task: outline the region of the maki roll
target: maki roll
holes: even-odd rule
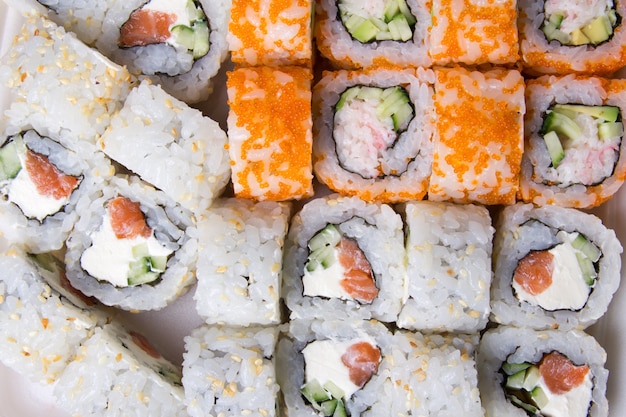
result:
[[[620,0],[567,1],[559,0],[519,0],[519,19],[518,23],[523,67],[529,72],[535,74],[563,74],[572,73],[607,76],[626,65],[626,33],[623,27],[623,21],[626,11],[626,4]]]
[[[602,78],[568,75],[564,76],[545,76],[526,82],[527,112],[525,118],[525,148],[522,164],[520,184],[521,198],[538,205],[553,204],[569,207],[588,208],[596,206],[612,197],[622,185],[626,176],[626,156],[623,150],[626,145],[623,139],[624,129],[622,115],[626,107],[626,81]]]
[[[246,326],[252,324],[277,324],[281,322],[280,301],[283,250],[292,206],[288,203],[276,202],[254,202],[249,200],[229,198],[217,201],[198,222],[198,258],[196,272],[198,282],[194,296],[197,312],[208,323],[222,323],[233,326]]]
[[[69,149],[88,155],[94,152],[96,140],[110,124],[111,116],[119,110],[136,81],[125,68],[110,61],[78,40],[75,36],[41,15],[31,12],[26,19],[13,47],[0,64],[0,81],[8,88],[12,103],[6,111],[6,134],[10,136],[21,132],[26,128],[32,128],[41,135],[53,138]]]
[[[594,323],[605,313],[612,298],[619,285],[622,248],[613,231],[605,227],[596,216],[573,209],[554,206],[535,207],[529,204],[518,203],[503,210],[498,219],[494,244],[494,282],[492,286],[492,320],[499,323],[542,329],[557,328],[564,330],[575,328],[583,329]]]
[[[111,119],[111,125],[97,143],[105,154],[163,192],[187,209],[198,215],[202,214],[225,188],[230,178],[230,167],[227,147],[228,139],[225,133],[216,122],[195,109],[169,95],[160,87],[144,81],[130,93],[122,109]]]
[[[247,66],[267,65],[272,66],[299,65],[311,68],[313,61],[313,52],[312,29],[314,2],[310,0],[301,0],[289,2],[284,2],[276,0],[233,0],[231,10],[227,37],[231,61],[238,65]]]
[[[194,330],[185,339],[185,350],[183,364],[183,383],[188,414],[193,417],[201,417],[209,415],[220,416],[239,416],[272,417],[280,414],[277,405],[277,396],[279,389],[275,374],[274,349],[276,345],[277,331],[276,327],[244,327],[203,326]]]
[[[2,218],[0,226],[3,236],[8,242],[22,245],[29,251],[38,253],[61,249],[79,216],[75,209],[78,199],[94,187],[99,187],[113,172],[113,168],[100,153],[86,159],[49,138],[39,136],[33,129],[9,137],[0,148],[0,193],[3,197],[0,203],[0,211]]]
[[[569,417],[593,417],[608,416],[608,403],[606,397],[606,391],[608,372],[605,368],[606,353],[593,337],[579,331],[564,332],[552,330],[538,331],[526,328],[504,327],[489,330],[483,335],[479,345],[477,358],[479,386],[486,417],[505,416],[524,417],[530,415],[534,416]]]
[[[404,302],[396,324],[402,328],[424,331],[437,331],[478,332],[487,325],[490,309],[489,294],[492,278],[491,262],[493,229],[490,215],[486,208],[476,205],[461,205],[423,201],[406,203],[403,207],[406,235],[408,297]]]
[[[477,386],[477,374],[473,357],[472,339],[459,336],[423,335],[419,333],[401,332],[392,333],[381,323],[374,321],[318,321],[310,322],[295,320],[290,323],[289,330],[280,335],[277,350],[277,374],[286,415],[299,417],[308,416],[452,415],[483,416]]]
[[[435,124],[433,160],[433,167],[428,190],[428,199],[435,201],[449,201],[457,203],[478,203],[488,205],[514,204],[519,188],[519,173],[523,150],[523,117],[525,110],[524,90],[525,86],[523,76],[517,70],[495,69],[486,71],[470,70],[459,67],[449,68],[440,68],[435,71]]]
[[[58,407],[71,415],[108,415],[112,416],[133,415],[164,415],[176,417],[186,416],[180,368],[174,365],[160,354],[141,333],[128,329],[117,323],[109,323],[95,329],[93,335],[76,348],[76,357],[65,369],[54,386],[53,393]]]
[[[95,44],[99,50],[114,61],[127,66],[133,74],[146,75],[175,97],[188,103],[196,103],[207,99],[212,89],[211,80],[216,75],[227,55],[226,35],[230,8],[230,1],[209,2],[205,0],[135,0],[124,2],[113,2],[109,6],[102,27],[102,34]]]
[[[469,1],[459,2],[452,0],[445,0],[432,2],[432,26],[430,30],[430,44],[429,53],[434,65],[461,64],[471,65],[488,64],[508,65],[515,64],[519,57],[517,21],[517,2],[513,0],[502,0],[486,2],[482,1]]]
[[[317,178],[333,190],[346,195],[357,196],[368,201],[394,202],[423,199],[427,192],[432,160],[432,143],[434,108],[432,103],[434,76],[431,70],[401,70],[378,69],[374,70],[326,72],[313,90],[314,122],[314,144],[313,148],[314,170]]]
[[[96,297],[104,304],[130,310],[158,310],[185,292],[194,281],[197,239],[191,214],[163,194],[134,177],[114,177],[101,189],[96,189],[81,199],[76,207],[83,215],[66,241],[67,251],[65,257],[68,278],[73,285],[87,295]]]
[[[286,244],[283,274],[283,296],[292,318],[321,318],[356,317],[366,319],[372,318],[386,322],[395,322],[404,293],[405,272],[402,221],[389,205],[367,203],[355,197],[344,197],[332,195],[309,201],[292,219]]]
[[[402,67],[430,67],[431,61],[428,52],[428,36],[431,18],[429,2],[421,0],[380,0],[365,3],[352,0],[323,0],[316,4],[315,13],[314,33],[318,50],[336,66],[345,69],[354,69],[388,65]]]

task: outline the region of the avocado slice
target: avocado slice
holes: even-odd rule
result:
[[[553,111],[563,113],[563,111],[567,111],[586,114],[598,119],[601,119],[608,122],[616,122],[620,114],[620,109],[616,106],[604,105],[590,106],[579,104],[557,104],[553,106]]]

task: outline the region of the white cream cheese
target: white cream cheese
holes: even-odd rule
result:
[[[81,267],[92,276],[100,280],[107,281],[118,287],[128,287],[128,278],[131,262],[137,260],[133,254],[133,247],[147,243],[149,256],[168,256],[173,252],[162,246],[152,234],[149,238],[140,237],[118,239],[112,229],[110,216],[107,212],[103,219],[102,227],[92,235],[92,246],[86,249],[81,257]]]
[[[576,251],[571,244],[570,236],[565,236],[564,242],[552,248],[548,251],[554,256],[552,283],[546,290],[539,294],[533,295],[527,292],[514,279],[512,285],[516,292],[519,299],[541,307],[546,310],[570,309],[575,310],[581,309],[586,303],[590,292],[590,288],[585,281],[584,277],[576,256]]]
[[[59,199],[57,199],[52,196],[47,196],[40,194],[25,167],[26,153],[19,155],[22,168],[14,179],[12,179],[8,185],[8,200],[17,205],[26,216],[32,218],[36,218],[41,221],[47,217],[56,213],[62,209],[69,201],[69,196]]]
[[[305,268],[302,280],[304,289],[303,294],[306,296],[316,297],[317,296],[322,297],[346,299],[353,299],[353,297],[342,287],[340,283],[344,276],[345,271],[338,259],[337,250],[332,250],[332,260],[328,260],[332,263],[327,269],[320,266],[312,271],[310,271]]]
[[[188,3],[187,1],[158,0],[157,0],[152,0],[144,6],[144,10],[158,11],[161,12],[176,16],[176,21],[170,26],[172,27],[181,24],[188,26],[190,25],[191,18],[189,14]]]
[[[545,416],[556,417],[587,417],[589,405],[591,401],[593,384],[589,372],[588,372],[583,382],[580,386],[576,387],[565,393],[559,394],[552,393],[547,386],[544,379],[540,377],[539,386],[542,388],[548,399],[548,404],[541,409],[541,414]]]
[[[328,340],[318,340],[308,344],[302,351],[305,363],[305,383],[316,380],[322,385],[330,381],[343,390],[347,399],[360,388],[350,380],[349,372],[349,368],[342,363],[341,357],[352,344],[358,342],[358,340],[352,340],[348,342],[343,342]],[[371,343],[368,339],[367,342]]]

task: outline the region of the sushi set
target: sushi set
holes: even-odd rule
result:
[[[139,416],[335,416],[497,416],[594,417],[626,415],[626,333],[623,328],[626,298],[621,280],[626,238],[626,143],[624,135],[626,72],[626,4],[621,1],[409,0],[259,0],[3,0],[0,4],[0,271],[0,417]]]

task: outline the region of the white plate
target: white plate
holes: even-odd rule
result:
[[[183,338],[203,322],[196,313],[192,297],[195,286],[188,293],[166,308],[158,312],[150,312],[138,314],[122,313],[122,320],[132,328],[140,330],[164,355],[175,363],[181,364],[184,350]],[[626,416],[626,396],[623,395],[626,384],[626,315],[626,288],[622,285],[614,297],[608,312],[590,331],[607,351],[608,357],[607,366],[610,371],[608,393],[611,417]],[[35,385],[0,363],[0,417],[70,417],[55,406],[50,387]],[[621,242],[626,242],[626,187],[623,187],[613,199],[593,211],[602,218],[606,226],[615,229]],[[227,113],[225,79],[226,65],[217,77],[215,90],[209,101],[199,106],[206,114],[219,122],[225,130]],[[19,32],[22,19],[19,13],[9,8],[0,0],[0,57],[8,50],[15,34]],[[6,92],[0,88],[0,109],[5,110],[9,104]],[[622,255],[622,262],[626,263],[626,255]]]

